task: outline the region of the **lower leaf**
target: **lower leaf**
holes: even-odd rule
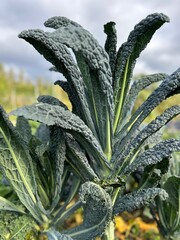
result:
[[[101,236],[104,232],[109,223],[110,223],[112,214],[112,204],[111,199],[108,193],[98,185],[94,183],[90,182],[85,182],[82,186],[80,198],[84,206],[84,219],[83,224],[70,230],[65,232],[66,233],[71,236],[75,240],[87,240],[92,239],[98,236]]]

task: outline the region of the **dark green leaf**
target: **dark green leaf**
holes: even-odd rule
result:
[[[120,165],[123,161],[124,165],[124,166],[129,164],[132,160],[133,156],[135,156],[143,145],[145,141],[159,130],[172,119],[177,116],[180,112],[180,106],[172,106],[164,111],[163,113],[154,120],[149,123],[145,128],[140,131],[136,128],[134,132],[131,132],[131,134],[127,134],[126,137],[119,142],[117,142],[114,148],[116,150],[111,161],[116,160],[115,165],[115,166]],[[118,151],[118,149],[123,149],[123,151]],[[117,167],[114,168],[117,169]]]
[[[88,162],[87,158],[84,151],[81,147],[75,140],[71,135],[66,135],[67,153],[67,157],[70,162],[70,166],[72,164],[76,169],[77,167],[78,175],[83,178],[81,179],[84,181],[95,181],[95,183],[98,179],[98,177],[94,171]],[[83,172],[82,170],[83,168]]]
[[[128,93],[126,96],[124,104],[122,111],[122,119],[127,119],[131,113],[134,106],[136,100],[140,91],[141,91],[152,84],[153,83],[157,82],[162,81],[168,77],[168,75],[167,74],[159,73],[158,74],[154,74],[145,76],[141,79],[137,80],[134,81],[133,84]],[[122,128],[122,123],[119,127]],[[117,133],[119,132],[119,128],[118,128]]]
[[[84,219],[83,224],[70,230],[66,231],[67,234],[71,236],[74,240],[86,240],[93,239],[97,236],[101,236],[104,233],[105,229],[111,220],[112,210],[112,206],[111,199],[108,193],[107,193],[98,185],[94,183],[90,182],[85,182],[82,186],[80,198],[84,206]]]
[[[35,135],[36,139],[37,137],[40,142],[39,141],[39,145],[40,143],[44,144],[47,144],[50,138],[50,134],[49,129],[46,125],[42,123],[37,129]],[[32,141],[33,143],[33,140]],[[36,143],[35,144],[36,146]]]
[[[130,34],[127,41],[120,48],[118,52],[117,57],[115,71],[114,95],[115,103],[115,113],[114,132],[116,132],[117,127],[121,117],[121,113],[124,102],[124,99],[129,88],[129,84],[135,64],[136,60],[147,45],[150,40],[157,29],[161,27],[164,23],[169,21],[169,18],[165,15],[161,13],[155,13],[148,16],[135,26],[134,30]]]
[[[121,213],[125,211],[131,212],[144,206],[152,203],[156,196],[160,196],[163,200],[167,198],[168,196],[164,189],[157,188],[146,188],[148,189],[139,190],[135,192],[130,193],[123,196],[119,196],[116,201],[114,206],[113,213],[116,215]]]
[[[108,168],[108,163],[105,157],[100,145],[96,139],[93,135],[91,131],[84,123],[80,118],[69,111],[59,106],[55,106],[44,103],[38,103],[40,104],[35,104],[30,106],[26,106],[13,111],[12,114],[16,115],[17,116],[23,116],[29,119],[45,123],[49,126],[53,126],[54,125],[59,126],[69,132],[72,133],[73,137],[78,140],[81,144],[87,151],[90,155],[92,154],[96,160],[99,165],[103,175],[107,174]]]
[[[62,73],[66,78],[70,84],[71,92],[73,95],[73,99],[75,99],[74,105],[76,106],[76,111],[91,129],[95,134],[96,132],[94,128],[93,124],[89,110],[85,92],[85,88],[81,74],[72,57],[65,45],[60,43],[55,42],[49,35],[49,34],[44,32],[40,30],[30,30],[28,31],[23,31],[19,36],[34,46],[37,51],[41,54],[56,67],[58,71]]]
[[[62,178],[64,169],[64,165],[66,150],[64,134],[61,128],[60,127],[52,126],[50,128],[50,137],[49,150],[51,157],[51,164],[53,168],[53,173],[52,177],[53,185],[51,191],[53,201],[52,206],[54,206],[59,202],[62,184]]]
[[[162,82],[158,88],[153,91],[153,92],[147,99],[137,110],[132,116],[130,120],[129,121],[118,134],[119,136],[124,135],[128,128],[131,128],[126,136],[126,139],[131,139],[131,138],[134,133],[139,127],[140,125],[153,110],[162,102],[166,99],[167,99],[168,95],[173,93],[175,89],[179,88],[180,86],[180,68]]]
[[[57,29],[57,30],[49,34],[52,38],[52,39],[65,45],[69,47],[73,50],[77,60],[78,66],[81,71],[86,88],[86,96],[88,103],[90,109],[92,113],[92,117],[95,127],[97,134],[99,140],[104,151],[106,155],[110,160],[111,156],[111,138],[114,109],[113,100],[112,77],[111,70],[109,64],[109,59],[107,54],[103,48],[99,44],[88,31],[84,29],[79,25],[72,21],[66,18],[62,17],[55,17],[50,19],[45,22],[45,26],[50,27]]]
[[[142,167],[146,167],[146,166],[155,164],[161,161],[165,158],[167,158],[173,153],[171,152],[180,151],[180,141],[178,140],[173,139],[169,139],[154,146],[154,147],[147,150],[143,153],[138,156],[133,162],[133,163],[129,165],[124,169],[123,174],[129,174],[135,171],[137,168]]]
[[[159,184],[161,180],[163,175],[168,172],[169,168],[169,160],[168,158],[164,158],[164,159],[156,164],[147,166],[141,174],[143,176],[140,179],[139,187],[140,189],[145,188],[157,187]]]
[[[31,129],[31,127],[28,121],[28,120],[23,117],[18,117],[16,123],[16,128],[18,132],[19,132],[26,143],[30,143],[29,142],[32,136]]]
[[[46,95],[42,95],[37,98],[38,102],[47,103],[53,105],[57,105],[62,107],[67,110],[68,109],[66,105],[58,99],[54,97]]]
[[[177,233],[180,229],[180,177],[178,176],[172,176],[168,178],[163,187],[167,192],[168,194],[168,198],[164,201],[163,201],[158,197],[156,200],[156,205],[158,212],[160,229],[164,237],[171,236],[171,239],[177,239],[179,238],[175,238],[175,233]]]
[[[115,63],[116,57],[116,51],[117,39],[117,35],[115,27],[115,23],[113,22],[108,22],[108,23],[104,25],[104,31],[107,35],[107,38],[105,44],[105,49],[109,56],[109,61],[111,68],[112,73],[114,74]]]

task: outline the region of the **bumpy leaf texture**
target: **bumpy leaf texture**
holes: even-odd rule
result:
[[[110,69],[108,56],[104,49],[103,49],[89,32],[81,27],[80,25],[66,18],[62,17],[53,17],[45,22],[45,26],[54,28],[57,30],[49,35],[56,41],[60,42],[59,41],[72,49],[76,57],[77,62],[87,89],[86,94],[87,101],[92,114],[92,117],[98,137],[104,151],[107,151],[107,155],[111,153],[111,149],[106,149],[106,147],[110,148],[111,136],[113,119],[114,113],[112,81],[111,69]]]
[[[93,135],[91,131],[84,123],[80,118],[71,112],[59,106],[47,104],[48,103],[37,103],[39,104],[34,104],[30,106],[26,106],[12,111],[12,115],[13,114],[17,116],[23,116],[29,119],[41,122],[46,124],[49,126],[53,126],[55,125],[60,127],[71,133],[76,140],[80,142],[80,143],[87,151],[90,155],[94,156],[99,166],[99,171],[96,172],[96,174],[100,174],[103,178],[103,175],[107,173],[106,172],[108,169],[108,163],[100,145],[97,140]]]
[[[146,118],[155,108],[157,106],[162,102],[169,97],[174,95],[175,94],[177,89],[180,88],[180,68],[177,70],[171,75],[164,80],[157,89],[156,88],[153,92],[147,99],[136,111],[131,117],[129,121],[128,122],[119,133],[118,135],[123,134],[130,126],[130,130],[128,133],[126,137],[126,139],[131,137],[136,130],[137,129],[138,129],[140,125]]]
[[[88,125],[93,131],[95,134],[95,131],[90,113],[86,97],[84,83],[81,74],[70,53],[64,44],[58,43],[53,40],[49,35],[41,30],[29,30],[27,31],[23,31],[19,36],[34,46],[37,51],[44,56],[46,60],[50,61],[56,68],[60,72],[65,76],[68,81],[74,101],[75,110],[78,114]]]
[[[66,150],[64,134],[63,130],[59,127],[55,126],[50,126],[49,129],[49,135],[50,133],[49,140],[49,147],[48,151],[50,155],[51,160],[52,174],[52,178],[51,195],[53,199],[52,207],[53,207],[58,203],[60,196],[61,189],[62,183],[62,174],[63,176],[65,158]],[[59,106],[65,109],[66,110],[68,109],[66,105],[56,98],[51,96],[44,95],[40,95],[37,100],[40,102],[49,104]],[[56,140],[56,141],[53,140],[57,139]]]
[[[107,38],[105,44],[105,49],[109,56],[109,62],[111,67],[111,71],[114,76],[115,65],[116,55],[117,36],[116,30],[115,26],[115,23],[113,22],[108,22],[108,23],[104,25],[104,31],[107,35]]]
[[[115,150],[112,160],[113,161],[115,161],[114,165],[116,170],[120,165],[121,167],[121,171],[119,167],[119,172],[121,172],[124,167],[129,165],[133,160],[133,159],[143,146],[143,143],[149,139],[147,138],[149,138],[158,131],[173,118],[179,114],[180,112],[180,107],[178,106],[173,106],[164,111],[161,115],[151,122],[144,128],[140,131],[137,128],[133,133],[132,131],[130,135],[128,132],[127,136],[118,143],[117,142],[114,148]],[[117,149],[122,149],[122,151],[121,152]],[[123,162],[123,166],[122,165]]]
[[[121,114],[122,108],[127,91],[128,91],[132,73],[135,65],[136,60],[139,56],[142,51],[147,45],[151,39],[156,30],[164,24],[164,23],[169,21],[169,19],[166,15],[162,14],[155,13],[148,16],[135,26],[134,30],[130,34],[127,41],[120,48],[117,54],[114,82],[114,91],[115,111],[114,132],[116,132],[118,128],[118,124],[120,124]]]
[[[167,74],[159,73],[158,74],[154,74],[145,76],[142,78],[138,80],[135,80],[132,85],[128,93],[125,98],[124,105],[122,111],[122,119],[128,119],[128,118],[132,111],[136,100],[140,91],[144,90],[145,88],[149,86],[153,83],[159,82],[165,80],[168,76]],[[120,131],[123,126],[123,123],[119,126],[118,131]]]
[[[165,158],[168,158],[172,153],[173,152],[180,151],[180,140],[170,139],[163,142],[161,142],[148,150],[147,150],[135,159],[133,163],[126,167],[123,173],[124,174],[130,174],[130,173],[135,171],[138,167],[146,167],[146,166],[155,164],[161,161]]]
[[[56,30],[50,33],[46,33],[36,30],[25,31],[20,34],[20,37],[31,43],[41,54],[56,67],[56,69],[64,74],[69,84],[70,99],[73,100],[72,106],[76,110],[72,112],[77,113],[89,127],[101,144],[102,148],[108,157],[109,159],[111,155],[111,138],[113,119],[114,114],[112,81],[111,70],[109,65],[108,56],[104,49],[103,49],[88,31],[84,29],[78,24],[64,17],[55,17],[45,21],[45,26],[55,28]],[[78,68],[75,64],[72,57],[68,52],[66,46],[72,49],[76,57]]]
[[[111,220],[112,210],[112,204],[111,199],[109,194],[98,185],[94,183],[90,182],[87,182],[82,185],[80,198],[84,206],[84,219],[83,224],[73,229],[64,232],[71,236],[74,240],[86,240],[93,239],[98,236],[100,236],[104,233],[105,229],[108,225]]]
[[[83,182],[86,181],[95,181],[95,182],[99,180],[98,176],[96,174],[90,165],[86,156],[85,152],[81,146],[75,140],[70,134],[66,134],[67,153],[66,154],[68,162],[70,162],[70,165],[72,165],[74,169],[75,167],[75,172],[81,177]],[[82,170],[83,168],[83,172]]]
[[[29,143],[30,140],[32,135],[31,131],[31,127],[28,121],[28,120],[23,117],[18,117],[16,123],[16,128],[21,135],[25,142],[28,143]]]
[[[168,196],[168,195],[165,190],[158,188],[148,188],[146,189],[141,190],[131,193],[127,194],[123,196],[119,196],[116,201],[114,205],[113,211],[114,215],[120,214],[121,213],[125,211],[131,212],[142,207],[146,205],[149,205],[154,200],[156,196],[160,196],[164,201]]]

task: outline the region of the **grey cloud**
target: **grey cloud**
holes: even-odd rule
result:
[[[158,30],[150,44],[142,54],[137,64],[144,66],[144,72],[148,71],[155,72],[171,72],[178,68],[180,61],[180,48],[179,44],[180,32],[178,31],[179,25],[179,0],[174,0],[170,2],[169,0],[158,1],[154,0],[149,1],[139,0],[136,1],[132,0],[111,0],[113,1],[105,0],[73,0],[60,1],[52,0],[33,0],[29,1],[19,0],[14,1],[10,0],[1,0],[0,9],[0,61],[10,65],[15,64],[19,68],[23,68],[26,72],[34,78],[39,75],[43,75],[46,77],[52,77],[48,71],[50,64],[45,61],[29,44],[24,41],[17,38],[17,36],[22,30],[32,28],[44,28],[42,23],[50,17],[58,15],[65,16],[79,23],[85,28],[89,30],[101,44],[104,44],[105,36],[103,32],[103,24],[109,21],[115,21],[116,23],[118,34],[118,45],[120,46],[127,38],[129,33],[138,22],[152,12],[163,12],[169,16],[171,20],[171,24],[166,24],[159,30]]]

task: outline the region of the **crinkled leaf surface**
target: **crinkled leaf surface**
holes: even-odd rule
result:
[[[168,76],[167,74],[159,73],[157,74],[155,74],[147,75],[142,78],[138,80],[135,80],[132,85],[127,95],[126,94],[124,105],[122,111],[122,119],[127,118],[132,111],[133,108],[136,100],[140,91],[141,91],[152,84],[153,83],[159,82],[165,80]],[[120,127],[119,125],[118,131],[120,130],[119,128],[122,128],[122,123]]]
[[[86,97],[84,83],[80,72],[71,55],[65,45],[60,43],[55,42],[49,35],[49,34],[44,32],[40,30],[29,30],[27,31],[23,31],[19,36],[34,46],[35,49],[41,54],[56,67],[56,69],[64,75],[68,81],[74,101],[73,104],[75,107],[75,112],[82,118],[95,134],[96,132],[94,128]]]
[[[53,170],[52,181],[53,179],[53,185],[51,191],[51,193],[53,201],[52,206],[55,206],[58,202],[60,198],[61,189],[62,185],[62,179],[64,168],[65,156],[66,152],[66,148],[64,134],[61,128],[59,127],[51,126],[50,129],[50,137],[49,150],[51,157],[51,163]],[[56,138],[56,142],[55,140]]]
[[[140,125],[153,110],[163,101],[174,94],[176,94],[175,90],[179,88],[180,86],[180,68],[173,73],[173,74],[168,77],[162,82],[158,88],[156,88],[153,92],[147,99],[136,111],[132,116],[129,121],[123,128],[119,133],[119,135],[122,135],[130,126],[130,129],[126,137],[126,138],[130,139],[134,132],[138,129]]]
[[[39,104],[34,104],[30,106],[26,106],[15,110],[11,113],[18,116],[23,116],[29,119],[41,122],[47,124],[48,126],[52,126],[55,125],[60,127],[71,133],[75,139],[77,139],[81,144],[87,151],[89,153],[93,155],[97,161],[97,162],[101,168],[99,169],[104,170],[99,174],[106,174],[106,170],[108,170],[108,164],[100,145],[96,139],[93,135],[91,131],[84,123],[79,117],[67,110],[59,106],[55,106],[45,103],[37,103]]]
[[[21,201],[34,217],[37,221],[41,222],[41,218],[38,206],[37,195],[37,187],[34,175],[32,160],[28,150],[26,144],[21,137],[14,127],[8,119],[6,114],[2,108],[0,108],[0,165],[3,172],[13,187]]]
[[[66,135],[67,153],[66,152],[67,158],[68,159],[69,159],[71,165],[78,171],[79,175],[82,179],[82,181],[97,181],[98,179],[98,177],[90,165],[84,151],[81,147],[75,140],[71,135],[67,134]],[[83,172],[82,170],[83,168]]]
[[[107,37],[105,44],[105,49],[109,56],[109,62],[111,67],[111,71],[114,75],[115,62],[116,58],[116,51],[117,39],[117,35],[116,31],[115,24],[114,22],[108,22],[108,23],[104,25],[104,32],[106,33]]]
[[[137,129],[133,132],[130,133],[132,134],[127,134],[127,136],[123,139],[115,144],[114,148],[114,152],[113,157],[111,162],[116,161],[114,165],[116,170],[123,162],[124,166],[129,165],[135,155],[142,147],[145,142],[147,142],[148,138],[151,138],[153,134],[154,134],[158,131],[166,124],[180,113],[180,107],[178,106],[172,106],[166,110],[154,120],[150,122],[147,126],[142,129],[141,131]],[[119,149],[124,149],[120,152]]]
[[[169,21],[169,18],[163,14],[155,13],[148,16],[135,26],[134,30],[130,34],[127,41],[120,48],[117,55],[116,65],[115,69],[114,88],[115,110],[115,114],[114,131],[115,133],[117,128],[121,117],[121,112],[124,100],[124,96],[125,96],[128,90],[131,77],[132,73],[136,60],[139,56],[142,51],[146,46],[151,39],[156,30],[161,27],[164,23]]]
[[[88,240],[93,239],[97,236],[101,236],[104,233],[105,229],[111,220],[112,214],[112,204],[111,199],[109,194],[98,185],[94,183],[90,182],[85,182],[82,186],[80,198],[84,206],[84,219],[83,224],[79,226],[65,232],[66,233],[70,235],[73,239],[78,240]]]
[[[116,215],[121,213],[125,211],[131,212],[142,207],[146,205],[149,205],[153,201],[156,196],[160,196],[163,200],[167,198],[168,196],[165,190],[158,188],[148,188],[146,189],[145,189],[130,193],[123,196],[119,196],[116,201],[114,205],[113,212]]]
[[[31,127],[28,121],[28,120],[23,117],[18,117],[16,121],[16,128],[21,135],[25,142],[29,143],[30,140],[32,136],[31,129]]]
[[[163,175],[168,172],[169,168],[169,158],[163,158],[162,161],[161,161],[156,164],[147,166],[142,173],[143,168],[140,167],[141,171],[141,176],[140,180],[139,185],[138,187],[142,189],[143,188],[148,188],[157,187],[160,183],[162,176]]]
[[[22,240],[26,239],[27,233],[31,233],[32,229],[37,223],[29,216],[24,214],[20,214],[13,212],[4,211],[0,211],[0,239],[3,240],[11,239],[12,240]]]
[[[58,99],[52,96],[46,95],[41,95],[37,98],[38,102],[47,103],[53,105],[57,105],[62,107],[67,110],[68,109],[66,105]]]
[[[57,30],[49,34],[51,37],[57,41],[62,43],[73,49],[76,52],[81,52],[83,56],[86,60],[91,69],[98,70],[99,74],[99,80],[102,87],[103,92],[107,95],[108,102],[111,107],[113,103],[112,98],[113,96],[111,87],[112,83],[111,71],[110,69],[108,56],[105,51],[88,31],[83,28],[78,24],[64,17],[53,17],[45,22],[45,26],[54,28]]]
[[[180,86],[180,69],[178,69],[178,70],[164,80],[160,85],[147,99],[136,111],[131,117],[130,119],[116,136],[116,141],[114,142],[120,142],[124,146],[128,146],[127,141],[131,141],[132,138],[140,127],[141,124],[152,111],[164,100],[169,96],[167,95],[173,95],[175,89],[178,89]],[[176,109],[179,106],[175,106]],[[166,118],[167,120],[168,118],[168,114]],[[123,137],[124,137],[123,141],[121,141]],[[119,149],[122,146],[118,146]],[[172,118],[173,117],[169,118],[172,119]]]
[[[88,102],[88,105],[91,111],[91,115],[95,126],[95,128],[103,149],[110,158],[111,152],[111,139],[112,125],[114,109],[113,100],[112,77],[108,56],[106,52],[99,44],[89,32],[83,28],[78,24],[66,18],[62,17],[53,17],[45,22],[45,26],[54,28],[57,30],[49,34],[52,39],[65,45],[71,48],[74,52],[80,70],[87,90],[86,93],[86,98]]]
[[[123,173],[125,174],[129,174],[133,172],[139,167],[146,167],[146,166],[155,164],[161,161],[165,158],[168,158],[172,153],[173,152],[180,151],[180,140],[170,139],[163,142],[161,142],[148,150],[147,150],[135,159],[134,162],[126,167]]]

